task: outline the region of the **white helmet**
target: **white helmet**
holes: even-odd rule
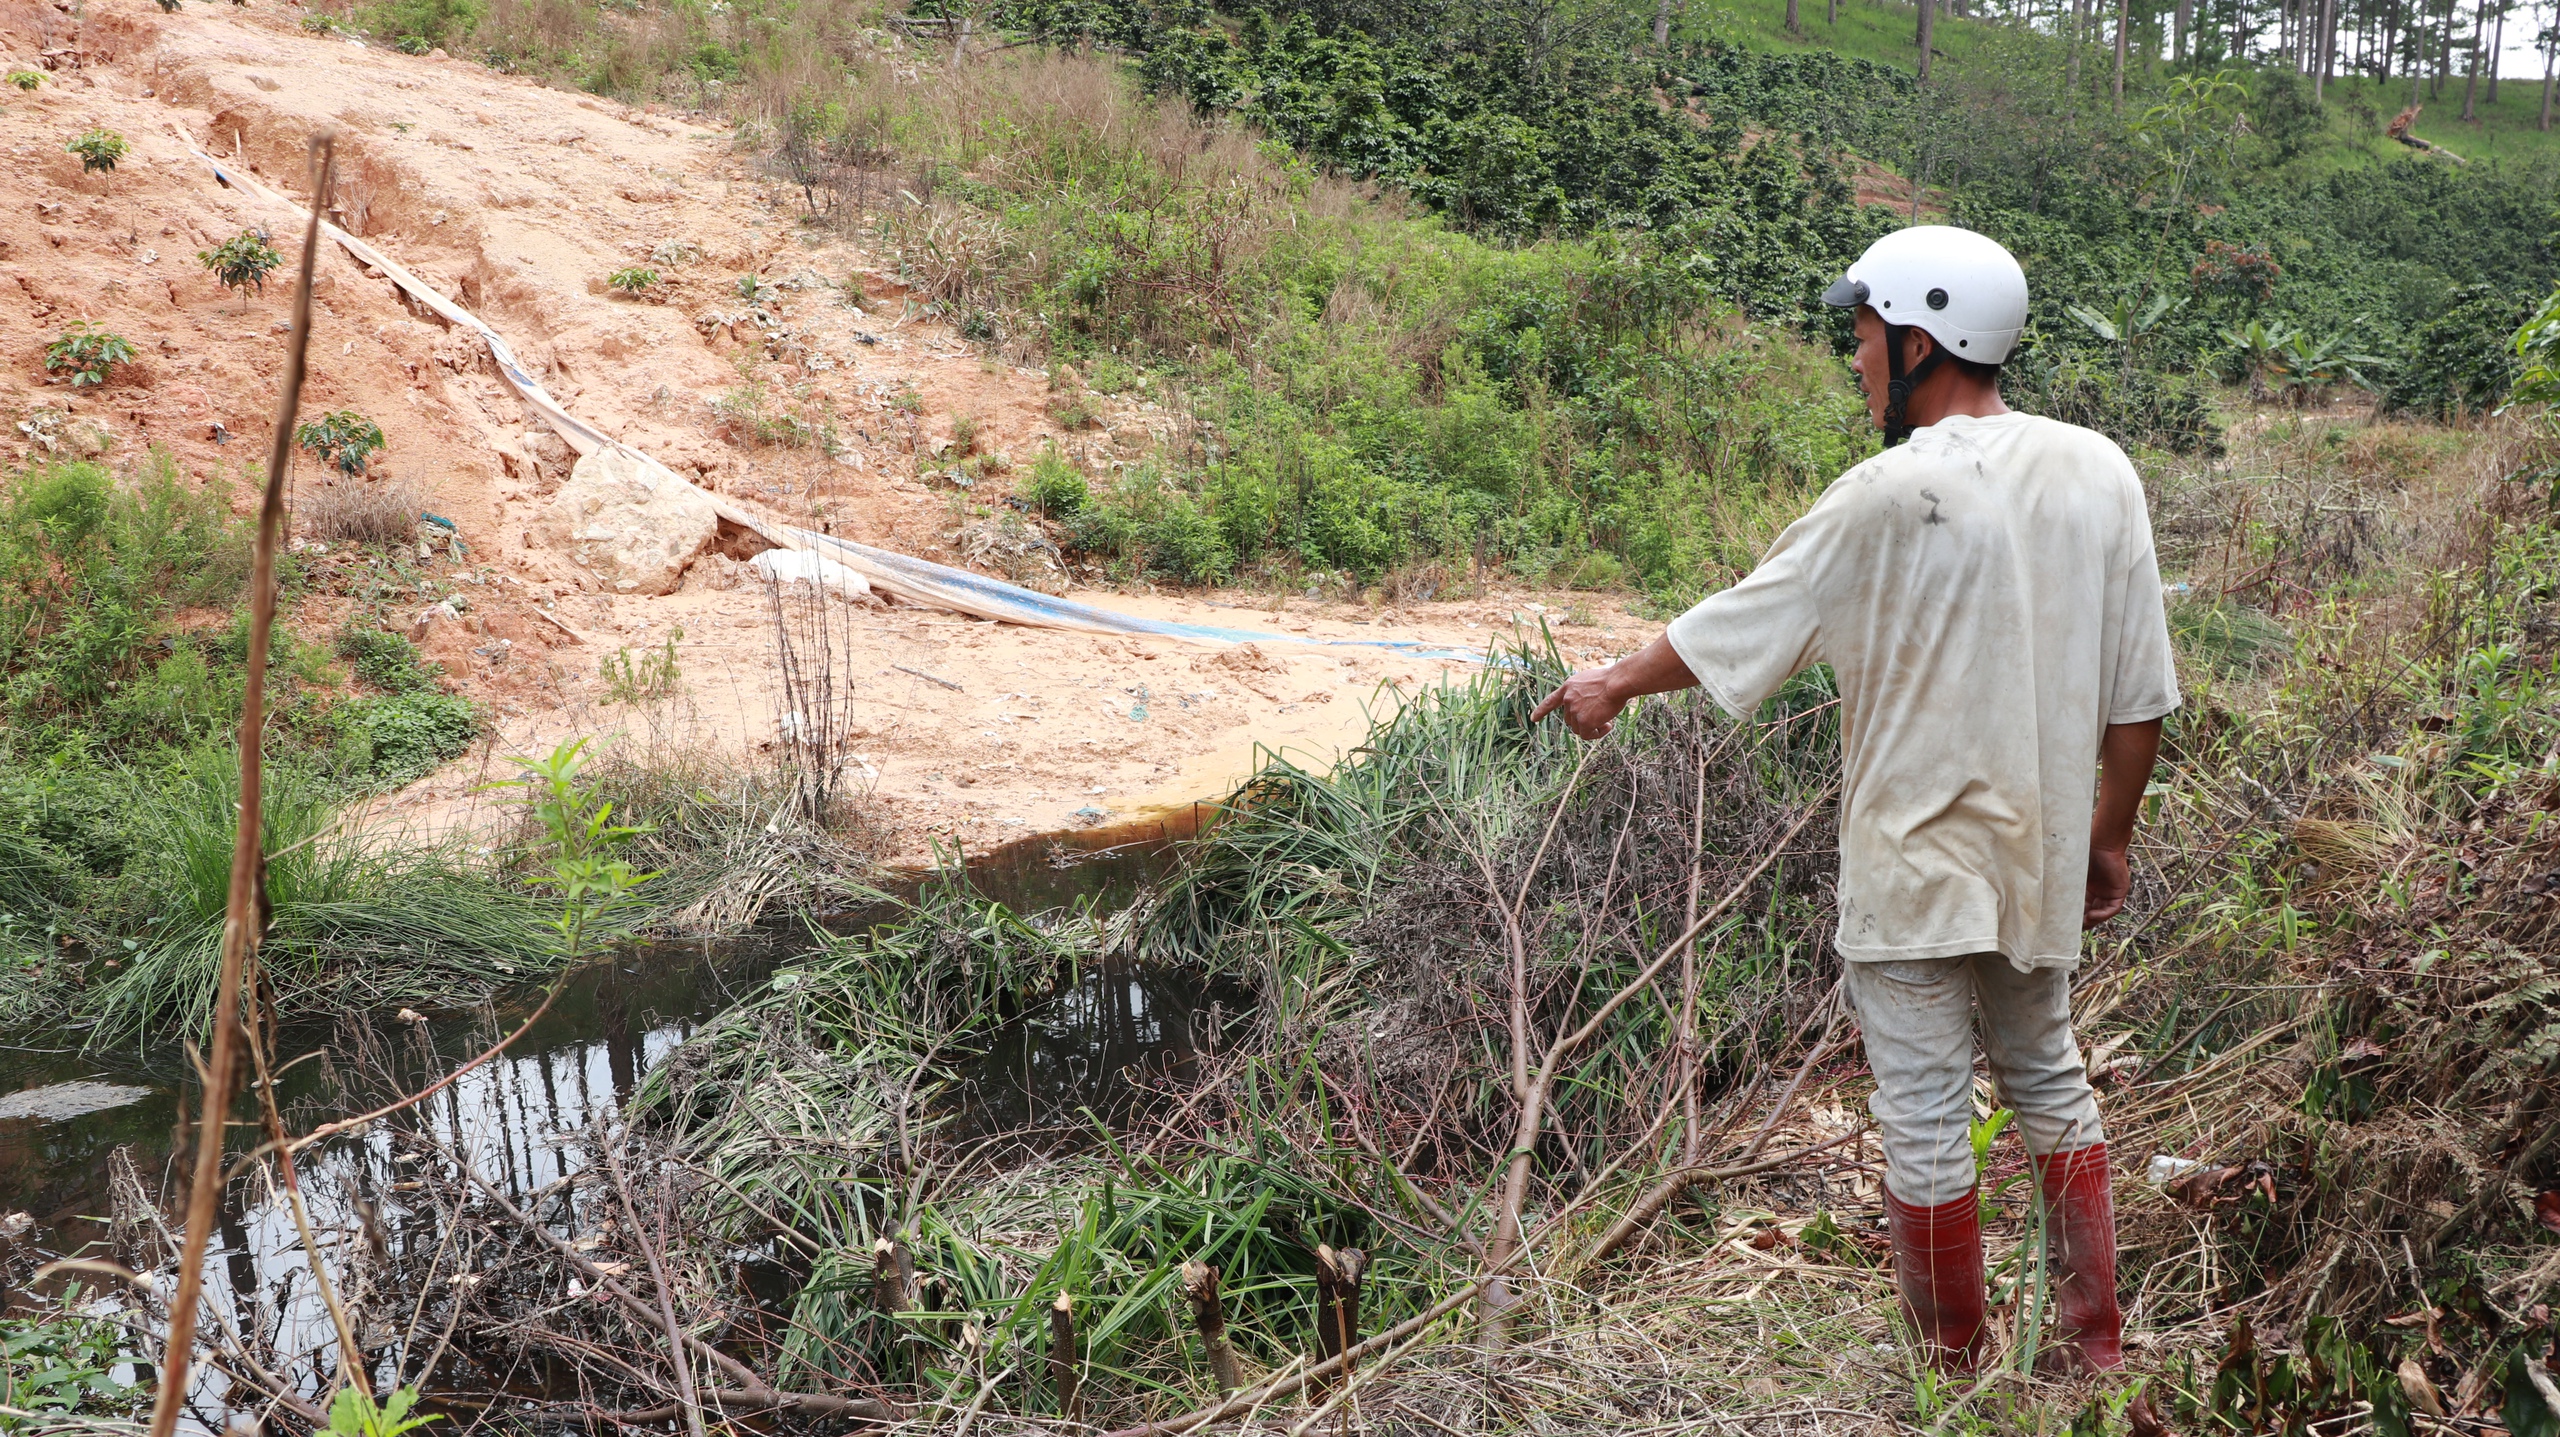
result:
[[[1870,304],[1887,325],[1917,327],[1933,335],[1943,353],[1993,366],[2008,358],[2027,319],[2028,289],[2021,266],[2003,246],[1986,236],[1958,227],[1933,225],[1906,228],[1877,239],[1822,296],[1824,303],[1845,309]]]

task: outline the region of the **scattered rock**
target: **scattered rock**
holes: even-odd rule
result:
[[[674,592],[691,563],[714,544],[719,520],[710,497],[624,447],[616,446],[582,457],[531,529],[541,545],[570,558],[614,591],[655,596]]]

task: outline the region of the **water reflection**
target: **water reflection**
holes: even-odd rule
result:
[[[795,937],[645,946],[570,976],[550,1010],[505,1053],[402,1112],[324,1143],[302,1160],[304,1196],[333,1272],[369,1248],[377,1259],[451,1272],[462,1259],[422,1174],[448,1149],[518,1205],[595,1161],[596,1127],[622,1110],[646,1076],[711,1017],[754,990],[809,940]],[[1007,1025],[943,1100],[958,1137],[1014,1133],[1044,1145],[1133,1117],[1165,1083],[1189,1078],[1225,1023],[1247,1009],[1245,993],[1162,970],[1101,964]],[[138,1085],[139,1100],[62,1119],[0,1119],[0,1213],[28,1210],[38,1225],[18,1246],[17,1278],[41,1255],[115,1257],[151,1273],[174,1251],[163,1216],[185,1184],[174,1145],[182,1104],[194,1101],[178,1053],[80,1054],[74,1034],[57,1045],[0,1048],[0,1095],[82,1080]],[[488,1010],[408,1024],[373,1015],[279,1035],[278,1100],[291,1130],[305,1131],[424,1087],[523,1022],[538,994]],[[286,1202],[261,1167],[226,1189],[206,1289],[207,1319],[283,1363],[336,1346]],[[980,891],[1029,912],[1080,899],[1116,907],[1163,869],[1165,830],[1143,841],[1094,834],[1077,862],[1061,863],[1053,846],[1016,845],[970,865]],[[429,1353],[404,1347],[405,1312],[376,1314],[363,1338],[379,1381],[418,1381]],[[202,1418],[218,1426],[229,1379],[200,1366],[194,1395]],[[309,1395],[326,1391],[331,1377],[308,1358],[282,1370]],[[246,1098],[235,1112],[234,1147],[254,1142],[256,1107]],[[523,1390],[526,1374],[491,1373],[474,1385]],[[460,1377],[449,1355],[436,1386]]]

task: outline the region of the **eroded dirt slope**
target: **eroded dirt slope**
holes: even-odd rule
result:
[[[269,439],[286,310],[283,285],[246,298],[220,290],[195,255],[253,225],[293,249],[292,215],[216,183],[189,147],[216,153],[299,196],[306,134],[335,125],[344,155],[333,218],[479,314],[568,409],[712,490],[778,518],[947,562],[995,564],[1042,586],[1137,612],[1313,639],[1403,637],[1477,646],[1530,611],[1528,594],[1499,591],[1378,613],[1354,603],[1293,600],[1276,612],[1164,595],[1086,592],[1047,556],[990,549],[1005,486],[1051,443],[1092,472],[1140,457],[1174,422],[1141,395],[1080,396],[1099,422],[1062,428],[1050,380],[924,320],[889,262],[849,232],[812,232],[716,124],[551,89],[444,56],[410,57],[300,28],[288,7],[192,7],[169,16],[135,0],[93,0],[78,17],[53,4],[0,5],[0,65],[44,74],[32,92],[0,91],[0,415],[20,460],[46,451],[129,460],[162,445],[194,483],[230,486],[241,507]],[[295,622],[317,635],[348,619],[405,626],[495,721],[485,750],[402,795],[394,815],[442,825],[463,817],[488,758],[581,734],[639,731],[749,757],[771,742],[777,717],[768,600],[744,565],[714,554],[666,597],[615,595],[529,532],[575,458],[502,384],[474,336],[442,324],[332,246],[322,255],[308,413],[355,408],[383,426],[389,447],[364,483],[416,482],[462,541],[398,565],[314,538],[306,517],[329,477],[303,465],[298,536],[314,585]],[[899,857],[919,858],[936,839],[973,848],[1213,796],[1248,769],[1256,743],[1321,759],[1355,740],[1382,686],[1432,683],[1449,665],[1369,649],[1266,645],[1252,653],[999,626],[894,605],[859,611],[849,672],[860,682],[862,750]],[[602,661],[678,633],[683,693],[650,711],[600,704]],[[79,318],[128,336],[139,354],[104,386],[75,391],[44,373],[44,345]],[[1636,636],[1627,613],[1583,602],[1563,638],[1593,657]],[[1015,467],[964,492],[939,479],[958,430]],[[84,174],[64,140],[95,125],[121,132],[134,148],[111,175]],[[637,301],[609,291],[604,277],[626,267],[654,267],[661,282]],[[449,595],[461,617],[417,619]]]

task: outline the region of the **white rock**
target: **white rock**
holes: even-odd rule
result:
[[[580,458],[548,507],[538,516],[529,532],[541,546],[567,555],[617,592],[662,596],[675,590],[692,561],[710,548],[717,534],[718,515],[712,499],[700,490],[626,447],[612,446]]]
[[[871,595],[871,586],[862,574],[836,561],[805,551],[774,549],[756,554],[750,562],[766,581],[776,583],[821,583],[830,591],[846,599],[867,600]]]

